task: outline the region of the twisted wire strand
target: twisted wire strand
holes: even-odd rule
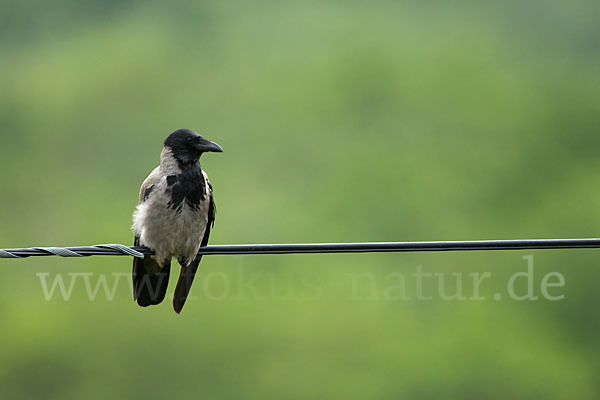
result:
[[[600,248],[600,238],[586,238],[582,239],[549,239],[449,241],[399,242],[326,243],[290,244],[250,244],[228,245],[213,245],[202,247],[198,253],[200,255],[239,255],[264,254],[338,253],[397,252],[463,251],[499,250],[552,249],[569,249]],[[73,247],[41,247],[14,249],[0,249],[0,258],[23,258],[35,256],[46,256],[55,255],[63,257],[79,257],[99,255],[124,255],[142,258],[153,253],[150,249],[138,246],[131,247],[120,244],[105,244],[101,245]]]
[[[23,258],[20,256],[16,255],[4,250],[0,250],[0,258]]]
[[[82,257],[82,255],[66,248],[54,247],[37,247],[36,250],[43,251],[47,252],[51,254],[63,257]]]
[[[138,258],[144,258],[144,254],[129,247],[121,244],[105,244],[101,245],[97,245],[92,247],[107,248],[112,249],[120,252],[124,255],[129,255]]]
[[[47,256],[54,255],[64,257],[84,257],[96,255],[126,255],[144,259],[144,253],[131,247],[121,244],[102,244],[93,246],[81,247],[39,247],[16,249],[0,250],[0,258],[23,258],[35,256]],[[153,254],[146,248],[139,248],[149,254]]]

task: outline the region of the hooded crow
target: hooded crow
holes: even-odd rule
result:
[[[176,313],[180,313],[191,288],[192,282],[202,256],[197,254],[201,246],[207,245],[211,227],[213,225],[216,211],[212,191],[212,187],[205,172],[201,169],[199,158],[205,152],[223,152],[222,148],[217,144],[188,129],[179,129],[168,136],[164,143],[159,166],[152,171],[142,184],[139,195],[139,203],[134,214],[135,245],[149,247],[155,254],[141,259],[135,258],[133,264],[133,298],[142,307],[161,303],[165,296],[169,279],[171,260],[174,256],[182,267],[173,298],[173,306]]]

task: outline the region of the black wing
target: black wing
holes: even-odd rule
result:
[[[180,313],[184,305],[190,291],[192,283],[202,257],[202,255],[197,255],[193,262],[186,266],[183,262],[180,275],[177,284],[173,300],[173,306],[176,313]],[[212,186],[209,181],[210,194],[207,223],[201,245],[205,247],[208,243],[211,228],[214,224],[216,212],[216,208],[213,195]]]
[[[150,256],[146,256],[142,259],[138,258],[134,258],[132,275],[133,285],[133,295],[134,299],[140,306],[144,307],[161,303],[165,297],[169,280],[170,270],[170,259],[165,262],[163,268]],[[152,184],[146,187],[142,186],[140,197],[141,202],[145,202],[156,186]],[[136,233],[134,241],[135,246],[140,246],[140,238]]]
[[[170,272],[170,260],[167,261],[162,268],[159,265],[151,256],[147,255],[142,259],[134,257],[132,278],[133,280],[133,293],[134,299],[140,306],[144,307],[161,303],[165,297],[169,280]],[[139,236],[135,235],[134,246],[140,246]]]

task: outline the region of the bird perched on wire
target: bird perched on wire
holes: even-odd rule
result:
[[[139,195],[139,203],[134,214],[135,245],[149,247],[155,254],[141,259],[135,258],[133,264],[133,295],[138,304],[144,307],[161,303],[165,296],[169,279],[171,260],[174,256],[182,267],[173,298],[173,305],[175,312],[180,313],[188,295],[197,269],[202,256],[197,254],[200,247],[207,244],[216,211],[211,185],[205,172],[201,168],[199,159],[204,152],[223,152],[222,148],[217,144],[188,129],[179,129],[170,134],[165,141],[160,160],[160,165],[152,171],[142,184]]]

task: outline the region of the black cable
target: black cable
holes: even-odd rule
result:
[[[559,249],[600,248],[600,238],[589,238],[587,239],[551,239],[452,241],[402,242],[333,243],[293,244],[251,244],[229,245],[210,245],[200,249],[199,254],[208,255],[236,255],[269,254],[331,253],[395,252],[458,251],[493,250]],[[126,255],[139,257],[143,254],[147,255],[154,254],[146,247],[129,247],[121,245],[97,245],[85,247],[39,248],[25,248],[0,250],[0,258],[19,258],[37,256],[59,255],[66,257],[102,255]]]

